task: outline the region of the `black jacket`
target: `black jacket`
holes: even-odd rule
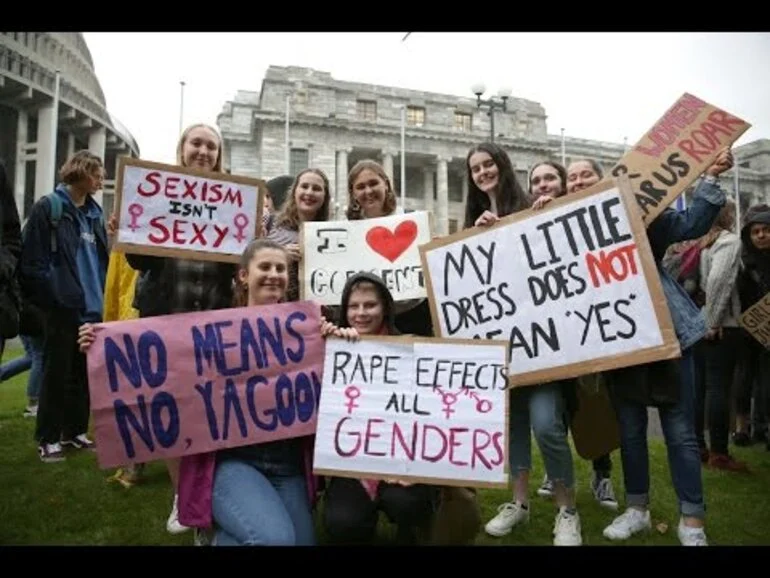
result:
[[[19,278],[22,290],[29,301],[44,311],[65,310],[78,315],[85,306],[85,295],[79,279],[77,264],[77,253],[80,241],[80,231],[75,211],[79,210],[67,201],[62,204],[62,212],[56,233],[57,252],[52,253],[51,224],[51,205],[47,195],[34,204],[24,229],[24,238],[19,269]],[[102,219],[101,226],[95,227],[94,232],[101,269],[106,272],[108,264],[108,246],[106,232]],[[90,197],[85,201],[101,213],[102,208]]]

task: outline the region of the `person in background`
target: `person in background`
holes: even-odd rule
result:
[[[103,295],[108,257],[108,244],[102,209],[92,196],[103,186],[104,171],[102,159],[86,150],[77,152],[66,161],[59,171],[60,182],[53,193],[62,206],[61,218],[55,230],[51,224],[52,196],[45,196],[34,204],[25,227],[20,265],[20,280],[23,292],[45,313],[42,381],[35,434],[40,460],[46,463],[63,461],[65,457],[62,446],[78,449],[94,449],[94,444],[87,436],[90,412],[88,383],[85,356],[79,351],[77,343],[78,328],[83,322],[101,322],[103,314]]]
[[[22,251],[20,221],[14,195],[4,162],[0,159],[0,291],[5,299],[10,300],[7,304],[11,316],[18,313],[18,304],[19,298],[16,274],[17,266]],[[3,324],[7,323],[8,327],[0,327],[0,362],[2,359],[5,343],[4,335],[14,334],[18,332],[18,326],[12,327],[13,323],[10,318],[6,321],[4,315],[0,315]],[[16,305],[16,311],[11,311],[11,305]],[[17,303],[11,304],[11,300]]]
[[[747,464],[734,459],[728,452],[732,404],[733,382],[739,358],[742,331],[739,325],[741,310],[737,286],[737,278],[740,264],[741,238],[733,231],[735,227],[735,203],[729,199],[719,213],[709,233],[700,239],[700,280],[705,302],[702,308],[708,330],[704,338],[705,380],[708,403],[710,454],[708,461],[709,467],[731,471],[748,471]]]

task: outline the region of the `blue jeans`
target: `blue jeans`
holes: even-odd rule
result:
[[[215,525],[215,545],[220,546],[251,545],[315,545],[315,534],[304,474],[283,476],[278,469],[256,461],[247,461],[233,458],[218,462],[216,467],[213,487],[212,508]]]
[[[43,338],[24,335],[19,335],[25,350],[25,355],[14,359],[0,366],[0,381],[5,381],[27,370],[31,370],[27,385],[27,397],[31,399],[39,399],[42,376],[43,350]]]
[[[511,390],[509,424],[510,422],[509,459],[511,474],[516,477],[521,471],[531,471],[531,439],[530,426],[533,431],[544,461],[546,472],[550,480],[563,483],[568,490],[574,486],[574,469],[571,449],[567,441],[566,414],[566,405],[560,381],[545,384],[520,387]]]
[[[665,441],[672,482],[678,497],[681,515],[704,519],[705,507],[702,487],[701,464],[694,422],[695,390],[694,363],[692,347],[683,351],[680,361],[681,374],[679,402],[673,405],[660,406],[658,410]],[[621,454],[627,505],[646,509],[649,504],[649,460],[647,431],[648,427],[648,408],[644,405],[613,396],[621,433]]]

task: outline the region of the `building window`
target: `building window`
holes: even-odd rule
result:
[[[422,127],[425,123],[425,109],[421,107],[417,107],[409,106],[407,109],[407,124],[410,126]]]
[[[309,149],[292,148],[290,151],[290,173],[292,176],[296,175],[301,171],[309,167]]]
[[[356,102],[357,120],[376,122],[377,118],[377,104],[375,101],[359,100]]]
[[[454,124],[455,128],[463,132],[471,132],[472,128],[472,115],[467,113],[455,112],[454,119]]]
[[[449,230],[448,232],[450,235],[458,231],[458,220],[456,219],[449,219]]]

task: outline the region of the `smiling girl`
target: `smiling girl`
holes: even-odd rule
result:
[[[287,301],[298,301],[299,295],[298,264],[301,258],[301,249],[299,245],[299,234],[303,222],[324,221],[329,220],[330,191],[328,178],[323,171],[313,168],[309,168],[300,172],[295,179],[280,212],[272,223],[267,238],[284,247],[290,259],[289,274],[289,284],[287,290]]]
[[[312,545],[315,541],[311,510],[316,494],[310,459],[312,455],[313,436],[257,444],[183,457],[179,478],[179,516],[184,525],[207,529],[214,526],[214,545]],[[273,305],[285,301],[289,277],[288,273],[289,257],[284,247],[265,239],[259,239],[251,242],[243,254],[237,276],[236,305],[254,307]],[[322,319],[319,330],[323,336],[331,335],[351,339],[356,333],[350,329],[340,329]],[[86,351],[94,341],[98,326],[85,324],[80,329],[79,342],[82,351]]]

